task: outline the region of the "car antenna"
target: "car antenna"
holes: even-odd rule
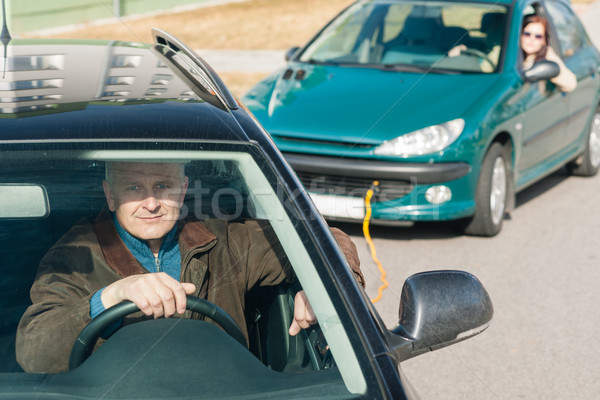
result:
[[[8,45],[12,38],[8,30],[6,16],[5,4],[5,0],[2,0],[2,11],[3,17],[2,26],[2,30],[0,34],[0,40],[2,43],[4,48],[3,67],[3,74],[2,78],[5,78],[6,69],[7,65],[7,51]]]
[[[158,53],[177,69],[178,75],[191,86],[193,91],[204,100],[218,107],[225,109],[234,110],[238,108],[237,102],[217,73],[197,54],[184,43],[169,33],[157,28],[151,28],[155,43],[154,48]],[[173,59],[172,54],[183,54],[188,61],[192,63],[194,68],[193,74],[190,74],[189,65],[183,65]]]

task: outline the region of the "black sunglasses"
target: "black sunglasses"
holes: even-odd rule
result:
[[[539,34],[535,34],[535,35],[530,32],[524,31],[523,30],[522,34],[527,37],[532,37],[532,36],[539,40],[543,38],[543,35]]]

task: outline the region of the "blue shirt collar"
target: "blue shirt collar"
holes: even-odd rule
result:
[[[146,241],[136,238],[123,228],[118,221],[115,213],[111,213],[114,224],[119,235],[132,254],[140,263],[144,268],[151,272],[157,272],[157,259],[162,270],[166,270],[169,266],[173,267],[178,265],[179,271],[181,261],[177,239],[177,224],[172,228],[163,239],[159,252],[158,257],[155,257]],[[175,278],[179,280],[178,274]]]

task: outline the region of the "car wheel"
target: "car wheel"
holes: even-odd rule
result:
[[[471,235],[491,237],[499,233],[501,229],[505,214],[507,204],[509,184],[509,164],[510,156],[505,148],[499,143],[493,143],[484,159],[482,165],[475,198],[476,204],[475,214],[468,220],[464,226],[464,233]]]
[[[600,109],[599,107],[594,115],[593,115],[588,135],[586,147],[582,155],[575,161],[568,164],[567,167],[569,171],[572,175],[589,177],[596,175],[600,167]]]

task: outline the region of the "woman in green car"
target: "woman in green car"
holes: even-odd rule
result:
[[[577,84],[577,79],[574,73],[568,69],[562,60],[548,44],[548,23],[546,19],[538,15],[531,15],[524,19],[522,26],[520,41],[520,46],[523,53],[523,66],[524,70],[528,70],[533,66],[535,62],[542,60],[548,60],[557,63],[560,69],[559,75],[549,80],[554,84],[563,92],[569,92],[574,90]]]

